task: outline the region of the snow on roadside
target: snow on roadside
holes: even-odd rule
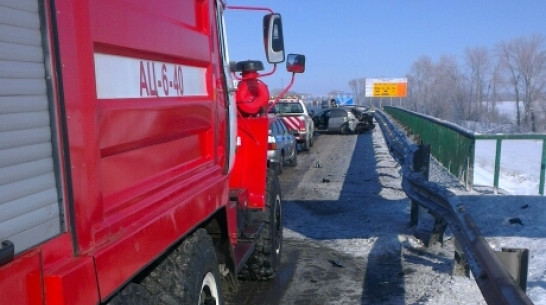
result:
[[[386,287],[401,286],[403,298],[395,297],[383,301],[364,299],[374,304],[486,304],[473,277],[452,276],[454,249],[452,236],[447,233],[444,247],[437,245],[426,247],[414,235],[416,229],[405,226],[409,220],[409,203],[401,188],[400,167],[390,154],[379,127],[371,133],[375,155],[374,161],[362,155],[352,156],[344,153],[319,155],[321,167],[307,173],[297,188],[310,190],[302,197],[288,195],[283,199],[295,202],[284,208],[288,216],[283,236],[290,242],[317,244],[328,249],[334,255],[350,257],[361,265],[368,261],[365,266],[359,265],[365,278],[345,284],[345,292],[352,290],[368,299],[370,291],[362,291],[362,287],[370,285],[368,277],[373,273],[373,262],[400,265],[399,275],[403,278],[386,275],[383,282],[378,284]],[[432,162],[429,180],[442,184],[460,196],[493,249],[499,251],[502,247],[530,249],[530,256],[527,293],[535,305],[546,305],[546,223],[546,204],[543,197],[533,196],[484,196],[476,191],[469,192],[444,169]],[[341,142],[333,144],[342,152],[354,150],[358,152],[359,148],[355,146],[358,136],[331,138]],[[346,173],[350,158],[371,163],[358,169],[357,178]],[[352,190],[348,195],[341,191],[349,184],[358,184],[370,189]],[[375,177],[361,174],[368,172],[367,166],[375,167]],[[329,183],[321,183],[321,173],[328,173]],[[341,301],[323,300],[329,304],[348,304]],[[523,225],[511,223],[510,219],[520,219]]]
[[[541,165],[542,151],[542,140],[503,140],[501,150],[499,188],[511,194],[524,195],[537,195],[539,188],[539,178]],[[474,185],[493,186],[495,161],[496,140],[477,140],[475,150],[474,175]]]
[[[482,196],[468,195],[460,198],[478,225],[483,235],[489,243],[493,250],[499,251],[503,248],[517,248],[529,250],[529,260],[527,284],[527,296],[537,305],[546,305],[546,226],[545,222],[546,216],[546,202],[544,196],[486,195]]]
[[[499,179],[499,188],[502,193],[516,194],[521,196],[500,195],[480,196],[475,197],[469,196],[463,198],[465,205],[468,209],[492,248],[498,252],[503,248],[520,248],[529,250],[529,260],[527,284],[527,294],[536,305],[546,305],[546,197],[538,195],[542,148],[542,140],[502,140],[501,171]],[[474,185],[493,185],[493,176],[496,144],[494,140],[481,140],[476,142],[476,156],[474,172]]]
[[[468,193],[461,184],[435,161],[431,167],[431,181],[442,184],[458,195],[461,201],[470,213],[475,222],[493,250],[500,251],[504,248],[529,249],[529,261],[526,293],[535,305],[546,305],[546,197],[538,195],[530,196],[505,194],[538,194],[538,176],[537,151],[542,151],[542,143],[538,144],[534,141],[526,141],[517,140],[504,142],[502,152],[506,155],[501,162],[505,169],[501,173],[500,195],[492,195],[492,188],[476,188]],[[492,185],[493,175],[495,141],[478,141],[486,143],[480,143],[476,151],[475,184]],[[513,175],[506,175],[509,171]]]

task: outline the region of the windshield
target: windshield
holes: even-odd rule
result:
[[[271,110],[271,112],[276,113],[286,113],[299,114],[304,113],[304,111],[302,107],[299,103],[288,103],[278,102]]]

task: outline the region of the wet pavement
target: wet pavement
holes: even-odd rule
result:
[[[399,175],[378,170],[371,132],[357,136],[329,135],[319,135],[310,151],[299,153],[297,168],[287,168],[280,177],[283,200],[284,241],[281,267],[275,280],[268,282],[242,282],[239,292],[226,298],[229,304],[365,304],[404,295],[400,284],[403,279],[400,261],[400,248],[396,233],[405,228],[406,224],[391,221],[390,213],[405,213],[406,206],[405,197],[395,181],[391,186],[395,198],[387,199],[381,196],[383,189],[379,177],[399,179]],[[381,208],[374,216],[370,209],[379,205],[391,205],[387,212]],[[372,237],[369,232],[377,232]],[[369,260],[374,261],[370,268]],[[388,166],[397,166],[392,162]]]

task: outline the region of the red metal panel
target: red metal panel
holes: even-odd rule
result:
[[[237,148],[236,155],[236,159],[230,180],[230,187],[247,189],[248,197],[248,207],[253,208],[261,208],[265,207],[265,187],[267,164],[267,146],[268,120],[267,116],[254,118],[238,118],[238,135],[240,144]]]
[[[107,48],[113,52],[128,55],[132,52],[143,52],[148,53],[148,58],[160,59],[166,57],[183,58],[191,60],[195,63],[207,64],[211,60],[209,28],[199,21],[205,17],[197,15],[203,11],[199,8],[208,1],[178,1],[174,0],[152,1],[135,1],[103,0],[103,1],[90,1],[90,17],[93,42],[103,48]]]
[[[216,104],[210,100],[212,78],[207,77],[208,98],[149,98],[145,100],[128,99],[96,101],[94,53],[99,45],[118,54],[131,55],[138,50],[139,56],[162,57],[176,63],[176,55],[187,64],[198,63],[205,68],[210,65],[210,42],[216,42],[207,35],[210,27],[203,24],[202,20],[209,20],[208,16],[197,15],[209,12],[203,9],[212,3],[203,1],[187,1],[183,3],[173,0],[148,2],[144,1],[79,1],[57,0],[60,48],[65,102],[67,107],[68,127],[75,210],[78,217],[76,224],[77,240],[82,252],[88,251],[102,242],[96,239],[94,228],[103,227],[100,223],[109,217],[107,212],[121,209],[120,203],[136,199],[140,196],[151,196],[154,190],[159,190],[171,180],[186,179],[193,170],[210,162],[217,162],[218,140],[216,125]],[[195,33],[191,43],[183,43],[184,33]]]
[[[171,105],[155,100],[148,103],[141,101],[134,101],[123,106],[117,101],[100,102],[101,107],[99,115],[100,141],[101,156],[106,157],[144,146],[157,144],[199,133],[210,129],[213,118],[213,102],[209,100],[196,102],[180,101]]]
[[[69,139],[78,253],[93,258],[96,263],[96,285],[88,283],[72,292],[67,291],[75,273],[91,279],[89,263],[47,268],[46,288],[53,293],[49,300],[76,304],[76,293],[95,301],[99,285],[102,300],[109,296],[132,276],[151,262],[170,246],[228,202],[228,178],[223,172],[227,125],[223,91],[220,60],[216,38],[209,37],[216,27],[211,27],[209,14],[214,12],[213,1],[182,1],[56,0],[63,82]],[[201,69],[206,92],[188,96],[148,96],[144,98],[104,96],[100,100],[95,78],[98,69],[95,63],[97,53],[141,60],[163,61]],[[122,85],[125,79],[113,80]]]
[[[98,281],[103,300],[107,297],[129,277],[154,260],[164,250],[208,217],[223,205],[228,194],[228,185],[227,176],[220,176],[221,168],[217,167],[202,171],[200,175],[186,181],[182,184],[176,184],[164,192],[172,192],[159,200],[143,202],[140,210],[125,211],[124,220],[133,224],[123,228],[121,238],[103,248],[98,249],[98,252],[93,254],[96,260]],[[112,228],[104,227],[105,233]]]
[[[39,251],[30,251],[4,266],[0,267],[0,288],[0,302],[8,304],[19,304],[24,305],[29,304],[43,304],[43,299],[42,276],[40,255]]]
[[[138,106],[101,110],[100,120],[101,174],[102,193],[105,198],[128,189],[138,183],[146,181],[148,189],[153,187],[154,181],[158,184],[162,180],[174,178],[167,171],[184,166],[186,170],[207,162],[211,162],[214,155],[212,138],[213,109],[214,103],[210,102],[186,103],[178,106],[160,107],[144,107]],[[143,185],[139,188],[147,188]]]
[[[55,238],[49,240],[37,248],[41,251],[42,262],[44,266],[44,273],[52,269],[56,269],[63,264],[71,260],[74,256],[73,250],[69,233],[64,233]]]
[[[45,304],[58,305],[72,305],[76,304],[83,305],[89,305],[98,304],[99,300],[97,284],[95,276],[95,270],[92,258],[84,257],[80,257],[65,264],[59,269],[51,271],[51,274],[44,272],[45,296]]]
[[[94,98],[96,94],[94,74],[93,47],[89,25],[89,1],[56,0],[54,1],[57,24],[57,33],[59,40],[58,48],[62,79],[62,92],[59,93],[63,99],[65,107],[67,130],[69,145],[70,159],[71,179],[70,183],[73,191],[73,199],[72,203],[77,219],[75,226],[79,250],[88,249],[93,246],[95,242],[91,234],[91,229],[98,216],[101,209],[99,175],[99,156],[97,120],[97,104]]]
[[[60,257],[48,252],[45,283],[49,302],[61,304],[77,304],[97,301],[99,290],[102,301],[182,237],[209,217],[228,202],[228,179],[222,169],[225,164],[227,125],[221,64],[216,38],[209,37],[216,32],[216,27],[210,25],[214,1],[188,1],[54,0],[56,5],[64,103],[65,101],[71,166],[75,229],[79,258],[66,257],[66,248]],[[140,60],[162,61],[169,64],[176,63],[190,68],[199,66],[206,92],[188,96],[181,96],[136,98],[103,96],[99,100],[96,82],[96,53]],[[264,194],[259,185],[252,190],[260,197]],[[77,277],[85,278],[84,282],[76,287]],[[264,124],[263,131],[263,135],[267,135],[267,124]],[[60,260],[72,262],[58,266]],[[112,82],[122,84],[125,78]]]

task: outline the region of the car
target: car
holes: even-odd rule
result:
[[[372,129],[376,126],[373,121],[373,112],[368,108],[364,106],[341,106],[339,107],[333,107],[325,109],[313,117],[313,120],[317,131],[322,132],[331,132],[344,134],[353,133],[359,134]]]
[[[311,116],[303,100],[296,98],[282,98],[271,108],[270,113],[276,114],[276,115],[281,117],[289,129],[294,131],[294,135],[296,139],[297,143],[301,144],[303,150],[308,150],[313,146],[315,125]]]
[[[296,140],[292,131],[289,130],[282,119],[274,115],[270,115],[269,122],[269,127],[267,161],[268,168],[272,168],[279,174],[281,174],[285,165],[296,166],[297,164],[297,151]]]

